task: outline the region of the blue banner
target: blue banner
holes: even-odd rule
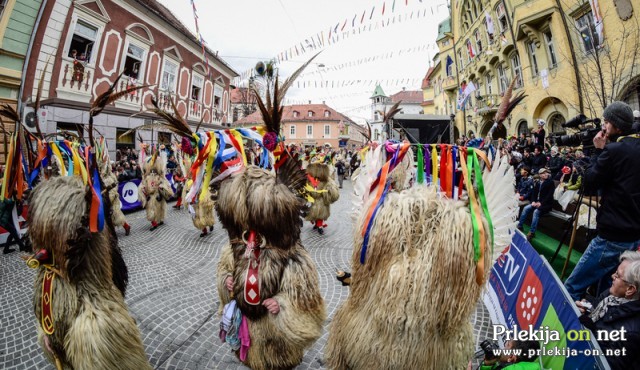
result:
[[[510,245],[502,252],[492,268],[484,298],[484,302],[491,316],[493,325],[493,334],[506,331],[517,332],[527,331],[535,333],[536,337],[528,339],[537,339],[541,341],[542,354],[540,358],[544,369],[609,369],[596,341],[596,335],[581,325],[578,318],[579,311],[550,266],[546,260],[539,255],[520,232],[516,232]]]
[[[142,180],[136,179],[118,183],[118,192],[122,206],[120,207],[124,211],[130,211],[138,209],[142,207],[142,205],[138,198],[138,187]],[[166,177],[170,184],[174,194],[176,190],[172,175],[168,174]]]

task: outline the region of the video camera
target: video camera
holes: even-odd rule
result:
[[[497,357],[494,352],[495,351],[500,349],[500,347],[497,342],[487,339],[480,343],[480,350],[476,352],[476,358],[481,356],[484,355],[484,356],[487,360],[491,360],[497,358]]]
[[[561,125],[565,128],[578,128],[579,132],[568,135],[552,135],[550,138],[555,145],[575,147],[582,145],[585,151],[593,148],[593,139],[602,128],[601,126],[601,122],[600,118],[588,119],[585,115],[581,114]],[[584,126],[592,122],[593,127],[586,127]]]

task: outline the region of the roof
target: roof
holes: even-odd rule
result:
[[[423,89],[429,88],[431,84],[430,83],[430,76],[432,73],[434,69],[434,67],[429,67],[429,68],[424,78],[423,79],[421,87]]]
[[[423,92],[419,90],[417,91],[412,91],[404,90],[390,96],[390,98],[393,103],[400,101],[403,103],[412,104],[410,103],[419,104],[423,102]]]
[[[191,32],[170,10],[156,0],[135,0],[153,13],[174,27],[178,31],[186,36],[200,48],[201,46],[200,40],[194,35]],[[212,52],[209,48],[205,46],[206,50],[210,54],[211,58],[219,62],[230,70],[236,77],[239,74],[234,70],[224,61],[217,56],[217,53]]]
[[[386,95],[382,89],[380,85],[377,85],[375,89],[371,98],[374,98],[379,96],[386,97]]]
[[[282,123],[290,122],[317,121],[337,121],[335,122],[344,121],[354,125],[353,120],[342,114],[325,104],[304,104],[302,105],[292,105],[283,107]],[[259,110],[235,122],[236,125],[257,124],[261,124],[265,121],[263,121],[261,112]],[[324,117],[325,111],[330,111],[330,117]],[[309,110],[313,112],[313,116],[309,118],[308,114]],[[294,111],[299,113],[299,117],[294,117]]]
[[[438,35],[436,41],[439,41],[449,35],[446,34],[451,33],[451,18],[449,17],[442,22],[438,25]]]

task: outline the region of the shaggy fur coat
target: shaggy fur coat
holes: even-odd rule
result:
[[[106,188],[112,187],[109,191],[109,197],[111,205],[111,219],[115,227],[122,227],[126,223],[126,219],[121,209],[121,204],[119,195],[118,190],[118,182],[116,176],[110,171],[105,174],[103,172],[103,179],[105,187]]]
[[[153,222],[163,222],[166,214],[166,201],[173,196],[173,191],[170,184],[164,176],[161,173],[153,172],[145,175],[138,189],[139,191],[139,198],[146,211],[147,220]]]
[[[318,183],[316,189],[320,192],[310,192],[310,195],[315,199],[310,209],[305,218],[307,221],[326,220],[330,217],[330,205],[339,199],[339,188],[333,177],[330,176],[330,169],[328,165],[317,163],[311,163],[306,170],[308,175],[318,180]],[[327,190],[323,192],[322,190]]]
[[[37,185],[32,191],[29,210],[29,236],[36,249],[46,249],[52,258],[52,264],[56,271],[52,291],[52,307],[54,332],[49,336],[42,330],[42,281],[48,269],[41,264],[38,268],[34,289],[34,311],[37,321],[38,339],[47,358],[54,363],[56,357],[64,369],[82,370],[99,369],[151,369],[147,359],[136,323],[129,314],[124,300],[127,278],[127,272],[111,221],[106,219],[103,231],[91,235],[86,225],[88,215],[87,198],[90,194],[79,177],[54,177]],[[110,206],[108,198],[103,197],[106,207]]]
[[[367,212],[363,212],[355,226],[351,290],[348,298],[338,310],[331,324],[325,355],[327,368],[333,369],[464,369],[473,354],[473,335],[470,318],[482,289],[476,282],[473,254],[473,230],[468,207],[462,202],[441,199],[432,187],[420,186],[399,193],[391,192],[374,220],[364,264],[359,263],[363,237],[361,233]],[[486,253],[485,266],[490,266],[490,253]],[[370,199],[365,210],[374,200]]]
[[[248,319],[251,344],[245,364],[253,369],[290,369],[301,363],[304,351],[321,335],[323,322],[326,316],[324,303],[320,293],[318,272],[314,263],[300,242],[301,214],[305,204],[303,199],[294,194],[286,179],[278,178],[259,168],[251,166],[242,172],[222,182],[217,195],[216,208],[220,221],[229,234],[230,244],[224,247],[217,271],[217,285],[220,298],[220,314],[224,305],[234,298],[239,308]],[[249,305],[244,299],[244,286],[249,260],[244,257],[246,247],[242,239],[243,233],[250,230],[255,231],[266,243],[261,251],[259,276],[261,304],[267,298],[274,298],[281,308],[278,314],[270,314],[263,305]],[[298,171],[299,183],[304,187],[305,173],[299,170],[299,164],[294,164],[292,171]],[[226,289],[225,282],[228,276],[233,278],[233,292]]]
[[[198,230],[202,230],[206,227],[210,227],[215,225],[216,220],[214,212],[215,203],[211,197],[206,197],[201,201],[198,193],[195,197],[195,203],[193,206],[195,211],[195,215],[192,219],[193,224]],[[186,199],[186,196],[191,188],[192,184],[192,181],[187,181],[187,184],[185,184],[182,195],[182,200]]]

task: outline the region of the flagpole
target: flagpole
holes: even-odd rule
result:
[[[450,1],[448,5],[450,13],[451,27],[452,32],[450,34],[452,39],[453,47],[454,61],[456,72],[456,81],[458,88],[460,87],[459,72],[458,67],[457,52],[456,41],[453,36],[454,35],[453,31],[454,27],[453,21],[454,19],[452,15],[452,4]],[[467,132],[466,119],[466,103],[463,107],[463,125],[465,136]]]

